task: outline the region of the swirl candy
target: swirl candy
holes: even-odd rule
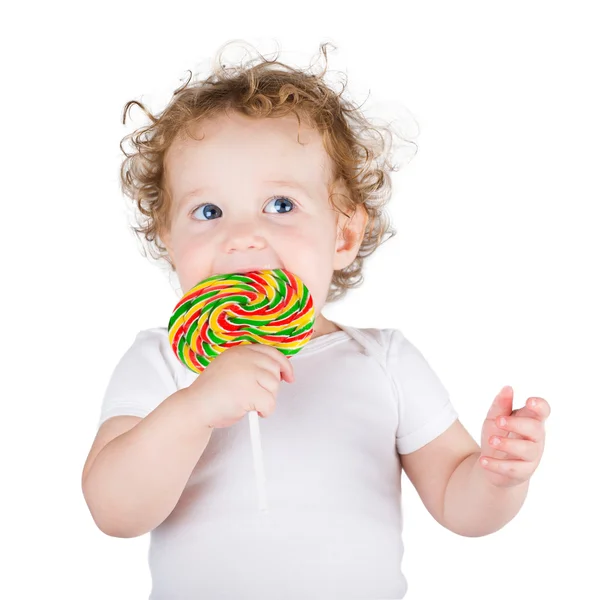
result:
[[[260,343],[273,346],[289,357],[299,352],[313,335],[314,317],[313,300],[306,285],[296,276],[287,270],[275,269],[212,276],[200,282],[182,297],[173,310],[168,329],[169,341],[174,352],[181,362],[194,372],[201,373],[215,357],[227,349],[240,344]]]

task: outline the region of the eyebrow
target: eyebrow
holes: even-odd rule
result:
[[[274,184],[279,186],[297,189],[309,195],[310,195],[307,188],[299,183],[291,180],[266,180],[262,182],[265,184]],[[182,196],[181,202],[185,202],[194,196],[199,195],[203,193],[212,189],[209,185],[191,190]]]

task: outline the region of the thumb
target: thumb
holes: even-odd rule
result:
[[[497,417],[502,415],[506,416],[510,416],[512,412],[513,396],[513,390],[511,386],[504,386],[495,398],[487,414],[487,419],[493,420]]]

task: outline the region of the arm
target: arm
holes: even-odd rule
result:
[[[206,448],[213,430],[202,423],[197,410],[198,403],[196,398],[180,390],[167,398],[154,410],[132,428],[111,440],[99,451],[94,460],[91,452],[82,477],[82,486],[84,497],[96,524],[105,534],[117,537],[136,537],[151,531],[169,515],[177,503],[193,469]]]
[[[513,487],[502,488],[491,484],[484,470],[478,463],[481,452],[476,451],[465,458],[452,473],[448,482],[444,498],[443,519],[448,529],[466,536],[482,536],[497,531],[514,518],[524,503],[528,491],[529,481]]]
[[[407,475],[415,487],[428,511],[440,524],[457,534],[470,537],[483,536],[498,530],[515,516],[523,503],[527,490],[527,484],[511,488],[499,488],[491,485],[485,480],[483,470],[477,463],[480,453],[480,447],[457,419],[444,433],[413,453],[401,455],[403,467]]]

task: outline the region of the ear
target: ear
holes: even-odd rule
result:
[[[364,237],[366,227],[368,220],[368,215],[366,210],[363,205],[357,205],[353,213],[349,218],[341,213],[338,214],[337,227],[337,236],[333,268],[338,271],[348,266],[353,262],[357,255]]]

